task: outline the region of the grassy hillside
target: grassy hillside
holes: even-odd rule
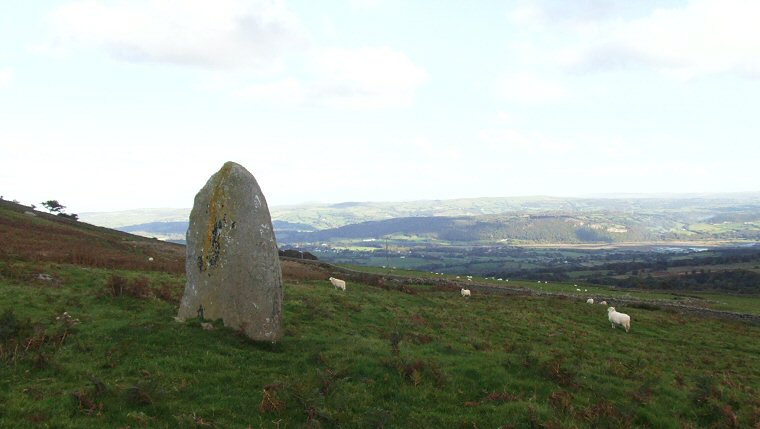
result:
[[[213,332],[200,329],[198,321],[174,322],[182,279],[177,276],[83,268],[67,265],[2,264],[2,344],[1,427],[47,426],[56,427],[514,427],[752,427],[760,422],[760,350],[759,327],[634,308],[618,308],[634,317],[632,333],[610,329],[603,306],[587,305],[575,300],[477,295],[463,300],[456,292],[421,285],[404,292],[351,283],[347,293],[339,292],[323,280],[299,281],[291,278],[285,285],[285,339],[277,345],[253,343],[218,324]],[[129,293],[113,296],[114,275],[125,279]],[[29,281],[38,270],[52,275],[55,283]],[[175,293],[161,294],[168,285]],[[64,311],[77,321],[66,321]]]
[[[476,293],[466,300],[451,286],[426,284],[400,286],[392,282],[373,285],[350,281],[346,293],[334,289],[325,279],[331,273],[327,269],[285,260],[284,339],[278,344],[254,343],[216,322],[214,331],[203,330],[196,319],[181,324],[173,320],[184,281],[183,275],[139,268],[120,269],[108,265],[120,259],[103,259],[103,267],[44,261],[29,251],[3,254],[0,266],[0,427],[119,428],[290,428],[309,427],[596,428],[652,427],[663,428],[757,427],[760,423],[760,326],[688,316],[654,307],[616,305],[634,319],[631,333],[609,327],[605,307],[570,298]],[[102,250],[120,243],[103,241]]]
[[[0,260],[16,260],[41,261],[76,264],[85,266],[119,268],[184,273],[185,247],[142,237],[88,224],[33,210],[29,207],[0,200]]]

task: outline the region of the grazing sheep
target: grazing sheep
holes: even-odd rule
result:
[[[153,257],[149,257],[148,260],[150,262],[151,262],[155,259]]]
[[[461,288],[461,293],[462,297],[470,297],[471,295],[471,291],[468,289]]]
[[[602,301],[598,303],[601,305],[607,305],[607,302],[606,301]]]
[[[329,279],[330,281],[335,287],[344,291],[346,290],[346,281],[331,277]]]
[[[576,288],[577,293],[578,292],[580,292],[582,291],[578,288]]]
[[[588,298],[590,299],[587,299],[586,303],[589,304],[594,304],[594,302],[593,298]]]
[[[616,323],[624,327],[626,332],[629,332],[630,328],[631,319],[629,315],[622,313],[617,312],[614,307],[608,307],[608,318],[614,330]]]

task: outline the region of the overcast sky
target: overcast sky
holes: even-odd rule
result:
[[[575,196],[604,193],[760,191],[760,0],[633,1],[627,0],[458,1],[426,0],[261,1],[251,0],[129,0],[39,1],[3,1],[0,5],[0,195],[29,204],[56,198],[73,213],[156,207],[191,207],[196,192],[228,159],[244,165],[258,179],[270,206],[306,202],[383,201],[529,195]]]

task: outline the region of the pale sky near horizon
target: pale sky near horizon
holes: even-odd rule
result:
[[[575,196],[604,193],[757,192],[760,182],[760,0],[629,1],[623,0],[454,1],[408,0],[263,1],[253,0],[63,0],[59,1],[4,1],[0,6],[0,195],[28,204],[56,198],[73,213],[155,207],[190,207],[198,190],[228,159],[242,164],[257,177],[270,206],[304,202],[388,201],[532,195]]]

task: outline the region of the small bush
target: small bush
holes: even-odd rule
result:
[[[141,276],[131,280],[116,274],[112,274],[106,282],[106,288],[109,294],[114,297],[127,296],[139,299],[145,299],[154,296],[150,281],[147,277]],[[172,295],[168,292],[170,297]]]
[[[70,393],[70,395],[74,402],[77,412],[90,416],[98,416],[102,414],[104,407],[103,402],[99,402],[92,397],[92,393],[84,390],[78,390]]]
[[[396,330],[390,334],[390,341],[391,351],[394,356],[399,356],[400,350],[400,343],[405,335],[401,332]]]
[[[566,415],[570,414],[573,410],[572,402],[572,396],[568,392],[562,391],[555,391],[550,395],[549,400],[550,405],[556,410]]]
[[[495,391],[488,394],[485,399],[492,402],[511,402],[519,400],[517,396],[506,391],[498,392]]]
[[[281,267],[284,280],[299,282],[302,281],[325,280],[329,275],[317,267],[292,261],[281,261]]]
[[[414,333],[411,333],[408,335],[411,342],[415,344],[422,345],[431,343],[434,339],[431,335]]]
[[[414,314],[409,318],[411,323],[418,326],[429,326],[429,322],[422,316],[418,314]]]
[[[259,405],[259,410],[262,414],[272,412],[278,412],[285,409],[285,402],[278,397],[278,394],[284,385],[277,383],[279,384],[271,384],[264,387],[262,399]]]
[[[125,389],[124,393],[127,401],[128,402],[135,405],[142,405],[144,406],[153,404],[157,395],[159,394],[158,384],[156,380],[143,380],[145,381],[140,381]]]
[[[555,358],[546,363],[543,368],[544,372],[547,376],[549,378],[559,385],[566,387],[573,387],[577,386],[575,379],[575,375],[570,371],[562,366],[563,363],[561,358]]]
[[[412,360],[414,361],[405,362],[402,366],[401,371],[405,378],[415,386],[417,386],[421,384],[423,380],[423,371],[426,366],[425,362],[421,360]]]
[[[147,277],[141,276],[134,279],[130,282],[126,292],[129,296],[140,299],[151,298],[153,295],[150,285],[150,281]]]
[[[162,300],[175,304],[179,304],[183,286],[170,283],[162,283],[157,293],[157,297]]]
[[[107,281],[106,286],[108,290],[112,296],[117,297],[122,296],[127,286],[127,279],[118,275],[112,274]]]
[[[10,339],[16,337],[19,331],[20,324],[14,313],[11,309],[6,309],[0,317],[0,342],[5,342]]]

